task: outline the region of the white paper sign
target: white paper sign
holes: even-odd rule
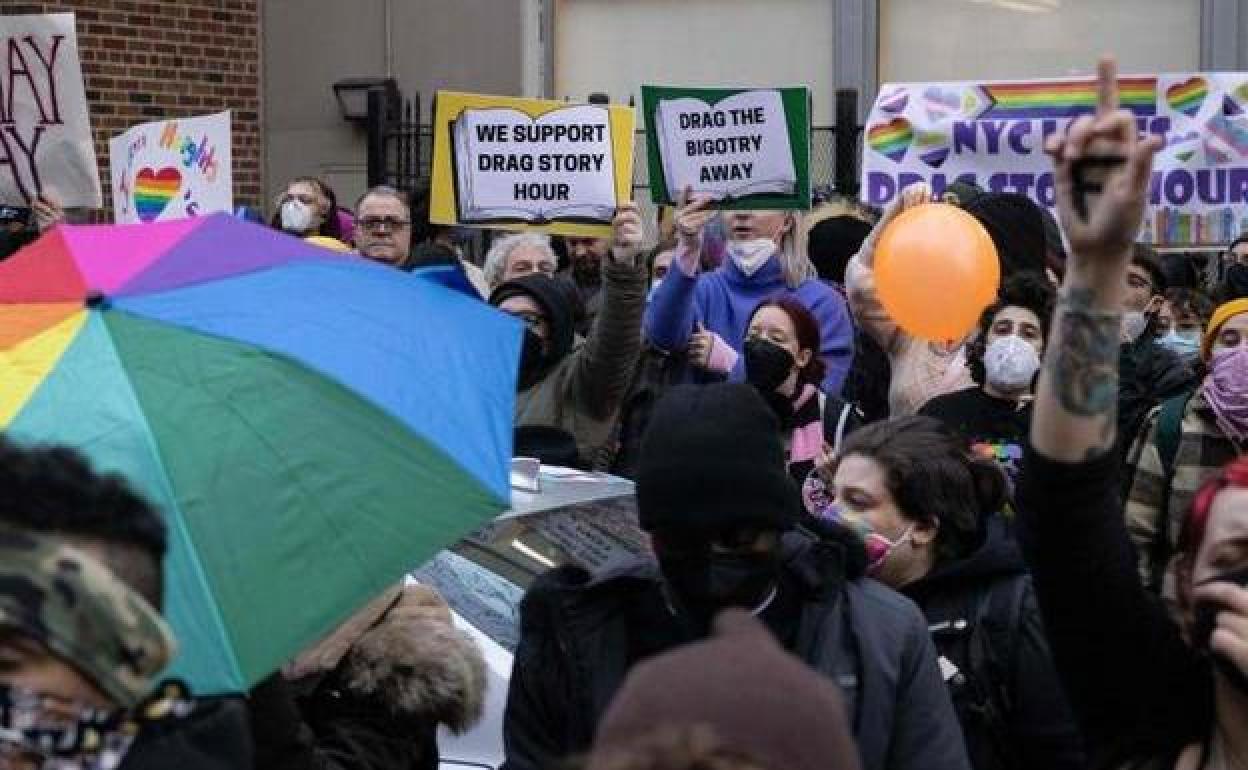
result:
[[[617,206],[609,109],[599,106],[573,106],[553,110],[535,118],[512,108],[466,109],[452,125],[455,158],[459,220],[465,224],[512,220],[527,223],[546,223],[554,220],[610,223]]]
[[[74,14],[62,14],[0,16],[0,203],[26,206],[43,191],[67,207],[100,207],[101,190],[76,39]]]
[[[753,90],[737,94],[710,105],[695,97],[660,101],[656,110],[659,143],[669,190],[684,191],[688,186],[694,193],[708,195],[717,200],[760,194],[791,195],[797,190],[798,181],[781,92],[777,90]]]
[[[205,116],[164,120],[139,125],[110,140],[110,152],[115,223],[151,222],[192,217],[217,212],[229,212],[233,209],[230,112],[226,111]]]

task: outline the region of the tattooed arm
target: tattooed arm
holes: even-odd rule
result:
[[[1118,108],[1116,70],[1111,60],[1100,62],[1097,114],[1078,118],[1064,137],[1050,137],[1045,149],[1054,159],[1059,218],[1072,250],[1036,399],[1031,438],[1034,449],[1050,459],[1065,462],[1081,462],[1109,451],[1114,445],[1118,390],[1118,363],[1122,300],[1131,248],[1141,225],[1153,157],[1158,147],[1157,138],[1140,139],[1132,113]]]

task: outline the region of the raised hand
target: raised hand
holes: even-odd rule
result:
[[[675,222],[678,238],[687,250],[698,252],[701,246],[702,231],[711,218],[716,214],[715,210],[708,208],[713,201],[711,197],[704,195],[693,196],[691,188],[686,187],[681,197],[679,206],[675,214]]]
[[[1072,249],[1047,351],[1032,421],[1031,442],[1040,453],[1061,462],[1079,462],[1113,449],[1118,401],[1118,367],[1123,295],[1132,245],[1140,230],[1154,155],[1161,143],[1155,136],[1140,140],[1135,120],[1129,112],[1119,109],[1115,63],[1105,58],[1098,64],[1098,106],[1095,114],[1077,119],[1064,137],[1050,137],[1045,149],[1054,159],[1059,219]]]
[[[617,263],[635,266],[640,253],[644,231],[639,208],[635,202],[629,201],[619,206],[612,223],[613,231],[612,252],[612,259]]]
[[[1129,259],[1130,249],[1138,235],[1146,202],[1153,157],[1161,146],[1161,139],[1153,134],[1141,139],[1133,114],[1119,107],[1116,65],[1112,58],[1103,58],[1098,65],[1098,100],[1096,113],[1077,118],[1064,136],[1049,136],[1045,149],[1054,159],[1058,214],[1064,232],[1071,247],[1072,263],[1067,269],[1090,271],[1097,278],[1109,278],[1100,273],[1120,274]]]
[[[703,324],[699,321],[695,332],[691,335],[688,346],[688,357],[691,364],[696,367],[702,369],[708,368],[710,356],[714,343],[716,335],[705,328]]]
[[[873,267],[873,260],[876,243],[880,235],[895,218],[908,209],[933,201],[933,190],[927,182],[917,182],[906,187],[884,212],[860,248],[859,255],[860,260],[868,267]]]

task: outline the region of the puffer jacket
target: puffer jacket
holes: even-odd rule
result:
[[[608,443],[638,365],[641,349],[641,324],[645,307],[646,267],[612,263],[604,267],[601,311],[588,337],[564,356],[536,384],[516,394],[516,426],[540,425],[562,429],[574,437],[583,468],[592,466],[600,450]],[[551,314],[551,320],[572,324],[572,314]],[[561,330],[552,330],[552,336],[559,339]]]
[[[865,770],[951,770],[969,767],[956,717],[940,675],[924,618],[912,602],[870,579],[847,579],[846,552],[838,543],[795,533],[786,536],[783,583],[799,593],[800,617],[792,653],[840,685]],[[516,652],[504,724],[506,770],[539,770],[589,748],[597,724],[628,672],[631,609],[652,602],[662,589],[657,564],[645,559],[595,578],[577,567],[561,567],[541,577],[521,604],[521,640]]]
[[[252,691],[250,705],[256,745],[256,767],[271,770],[435,770],[440,764],[435,730],[442,723],[459,733],[479,719],[483,708],[486,674],[482,653],[471,638],[453,626],[447,605],[432,590],[411,584],[362,610],[344,626],[288,667],[287,675],[275,674]]]

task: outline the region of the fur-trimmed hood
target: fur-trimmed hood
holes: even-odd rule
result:
[[[448,606],[434,590],[412,583],[387,593],[345,623],[340,629],[299,659],[304,665],[301,675],[329,672],[336,690],[401,718],[440,723],[459,733],[478,722],[483,712],[487,673],[483,654],[472,637],[454,626]]]

